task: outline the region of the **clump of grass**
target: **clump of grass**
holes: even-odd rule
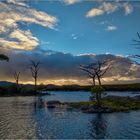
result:
[[[116,96],[115,99],[114,97],[111,101],[111,98],[107,99],[108,98],[101,99],[100,105],[102,105],[99,107],[104,108],[110,108],[113,112],[128,111],[133,110],[140,109],[140,100],[136,99],[126,98],[127,97],[122,97],[118,99]],[[88,101],[86,102],[81,102],[69,103],[70,106],[74,108],[79,109],[85,107],[85,108],[88,107],[86,108],[96,105],[98,105],[97,101]]]
[[[87,107],[91,105],[94,105],[96,103],[91,101],[87,101],[85,102],[76,102],[66,103],[69,105],[74,108],[78,109],[82,107]]]
[[[134,100],[128,98],[127,100],[126,97],[124,101],[123,96],[121,101],[121,99],[119,100],[112,100],[112,102],[110,98],[110,100],[106,99],[104,99],[101,101],[101,105],[104,107],[112,108],[113,111],[126,111],[131,110],[140,109],[140,100],[136,100],[132,99]]]

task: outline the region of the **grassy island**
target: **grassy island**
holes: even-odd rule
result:
[[[140,96],[132,97],[131,98],[129,97],[112,96],[111,96],[107,96],[107,97],[101,99],[101,105],[99,108],[96,101],[79,102],[71,103],[66,103],[73,108],[82,110],[83,112],[92,113],[100,112],[105,113],[117,112],[126,111],[135,110],[140,109]]]

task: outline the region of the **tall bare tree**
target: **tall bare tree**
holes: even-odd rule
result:
[[[32,76],[34,79],[35,85],[34,83],[35,89],[36,92],[37,86],[38,73],[40,69],[40,63],[41,65],[40,61],[34,62],[36,61],[32,60],[30,62],[30,68],[32,75]]]
[[[84,71],[88,74],[88,77],[92,79],[92,86],[95,86],[95,80],[96,76],[95,71],[89,66],[91,65],[80,65],[80,69]]]
[[[15,71],[14,74],[14,78],[16,82],[17,86],[19,83],[20,72]]]
[[[97,61],[97,62],[92,64],[92,67],[95,72],[96,75],[98,80],[99,85],[101,86],[101,79],[105,74],[107,72],[111,65],[111,63],[107,63],[109,62],[105,60],[103,61]]]
[[[95,86],[95,80],[97,77],[99,87],[96,89],[95,87],[94,91],[91,92],[94,92],[96,96],[95,95],[98,105],[100,105],[101,93],[102,95],[103,88],[101,86],[101,79],[105,74],[110,67],[111,65],[111,63],[107,63],[109,62],[107,60],[101,61],[99,60],[95,62],[88,65],[82,65],[81,64],[80,69],[84,71],[88,74],[89,78],[93,79],[92,80],[92,82],[93,84],[91,85]],[[92,89],[93,91],[93,88]]]
[[[86,72],[90,78],[91,78],[93,82],[92,82],[94,86],[95,84],[95,78],[97,78],[98,82],[98,83],[101,87],[101,79],[110,67],[111,66],[111,62],[110,65],[107,60],[101,61],[99,60],[95,62],[88,65],[80,65],[80,69]]]

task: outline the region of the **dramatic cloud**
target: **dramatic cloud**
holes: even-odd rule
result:
[[[113,31],[117,29],[117,27],[112,25],[109,26],[105,29],[108,31]]]
[[[10,48],[15,49],[19,49],[30,50],[35,48],[39,43],[38,39],[32,35],[32,34],[29,30],[25,31],[19,27],[19,23],[24,23],[27,27],[27,24],[31,24],[32,23],[36,24],[53,29],[57,22],[57,19],[54,17],[44,12],[38,11],[34,9],[31,8],[23,2],[22,2],[15,0],[9,0],[6,2],[0,2],[0,36],[1,46]]]
[[[99,16],[105,14],[110,14],[116,12],[118,9],[123,8],[124,8],[125,12],[125,15],[127,15],[131,13],[132,13],[133,9],[132,5],[128,3],[124,3],[114,2],[101,2],[101,5],[97,8],[93,8],[87,12],[86,17],[92,17]]]
[[[79,65],[82,64],[89,64],[97,60],[101,60],[106,59],[113,63],[113,65],[111,69],[106,73],[105,77],[103,77],[103,82],[107,84],[111,83],[115,83],[117,81],[118,83],[129,82],[136,82],[140,80],[140,76],[139,72],[140,68],[135,64],[132,63],[129,59],[124,57],[116,56],[109,54],[96,55],[94,54],[83,54],[78,56],[74,56],[70,54],[66,54],[59,52],[57,52],[49,51],[41,53],[43,52],[38,52],[29,53],[19,52],[21,53],[11,52],[7,54],[10,58],[10,62],[8,63],[6,62],[0,63],[0,74],[1,80],[5,80],[14,81],[13,76],[13,72],[16,70],[21,72],[21,78],[20,80],[25,83],[30,83],[33,81],[31,75],[30,71],[28,68],[29,64],[29,60],[33,59],[34,60],[40,60],[42,64],[41,65],[41,69],[39,75],[39,83],[43,83],[62,84],[90,84],[90,81],[85,73],[79,69]]]

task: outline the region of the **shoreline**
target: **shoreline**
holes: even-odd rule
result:
[[[51,97],[51,93],[49,92],[83,92],[81,91],[86,92],[90,92],[90,90],[86,91],[87,90],[77,90],[79,91],[75,90],[48,90],[47,93],[37,93],[33,92],[29,93],[31,92],[27,93],[29,92],[25,93],[10,93],[12,94],[8,93],[0,93],[0,97],[11,97],[22,96],[20,97],[29,96],[44,96],[48,95],[49,96],[50,95]],[[124,94],[126,93],[124,92],[133,92],[130,94],[136,94],[136,96],[140,95],[140,90],[136,91],[130,90],[126,91],[120,91],[121,92]],[[107,90],[104,92],[113,92],[116,93],[114,92],[119,92],[119,91]]]
[[[51,109],[57,108],[58,109],[74,110],[83,112],[84,113],[106,113],[123,112],[129,112],[133,110],[139,110],[140,108],[140,95],[138,96],[132,97],[128,97],[112,96],[108,96],[101,99],[100,106],[98,105],[96,101],[92,101],[76,102],[61,102],[58,100],[46,101],[42,101],[40,104],[41,107]]]

